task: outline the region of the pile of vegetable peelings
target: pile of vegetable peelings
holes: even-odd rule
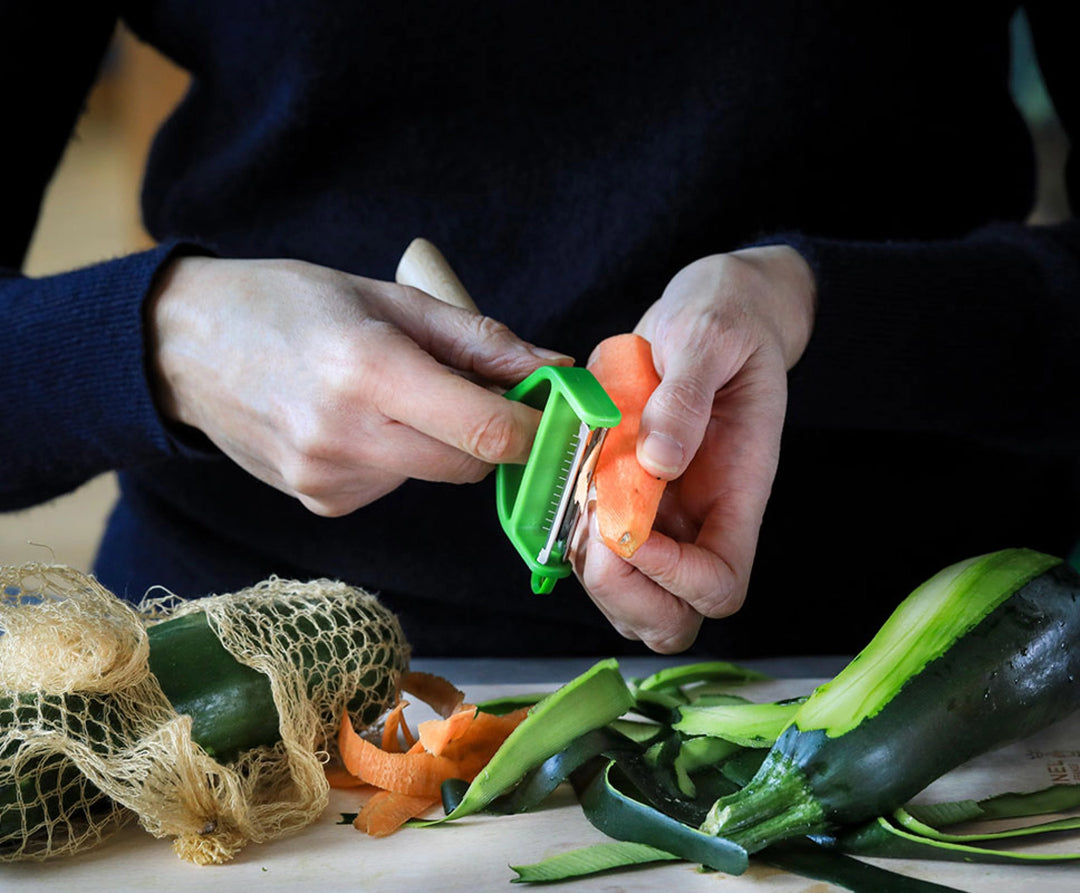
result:
[[[399,708],[389,712],[379,747],[343,723],[339,739],[342,764],[331,784],[370,783],[382,789],[357,814],[354,825],[372,835],[445,822],[479,812],[513,813],[536,809],[563,782],[573,785],[586,817],[613,841],[560,854],[537,864],[514,866],[518,882],[553,882],[649,863],[683,860],[735,875],[746,871],[748,858],[853,890],[930,891],[950,888],[899,875],[851,856],[1032,864],[1078,860],[1080,853],[1046,855],[994,846],[1080,829],[1080,816],[1060,817],[1080,807],[1080,785],[1064,785],[973,800],[914,806],[908,801],[939,777],[972,757],[1029,735],[1069,715],[1080,703],[1080,574],[1059,559],[1026,549],[1011,549],[973,558],[942,570],[905,599],[867,647],[839,674],[804,698],[757,704],[738,695],[739,683],[764,677],[729,663],[711,662],[666,669],[644,679],[625,680],[614,660],[606,660],[540,700],[519,697],[466,706],[454,687],[433,677],[406,677],[406,685],[447,717],[419,724],[416,737],[402,724]],[[996,819],[993,832],[953,833],[952,828]],[[444,817],[410,822],[442,801]],[[1001,820],[1020,820],[1003,830]]]
[[[1036,864],[1080,859],[1080,854],[1034,853],[1004,845],[1080,829],[1080,785],[1068,784],[974,800],[913,806],[911,800],[936,779],[975,756],[1032,734],[1070,715],[1080,703],[1080,574],[1060,559],[1027,549],[1009,549],[962,561],[939,572],[910,594],[847,668],[803,698],[758,704],[739,694],[741,683],[762,677],[726,662],[689,664],[629,680],[608,659],[549,694],[472,704],[446,679],[407,670],[408,650],[394,618],[370,596],[337,584],[281,581],[247,592],[189,603],[146,626],[130,607],[82,579],[56,603],[77,608],[79,637],[100,633],[118,646],[89,687],[87,660],[102,658],[102,648],[79,649],[72,667],[25,665],[80,684],[12,674],[19,653],[60,641],[36,620],[46,602],[24,569],[17,583],[0,575],[0,860],[42,858],[94,844],[105,830],[133,813],[156,836],[172,836],[179,855],[196,862],[227,861],[246,842],[272,839],[311,823],[326,806],[326,785],[376,787],[355,818],[357,828],[376,836],[452,821],[477,812],[512,813],[536,809],[563,783],[573,785],[586,818],[613,840],[516,868],[518,882],[553,882],[625,867],[682,860],[736,876],[753,860],[857,891],[950,889],[899,875],[853,856]],[[439,718],[408,727],[404,715],[407,696],[429,703]],[[275,690],[255,665],[260,649],[277,660]],[[258,824],[282,783],[280,802],[291,812],[275,815],[272,828]],[[339,762],[327,768],[315,756],[337,737]],[[296,788],[297,769],[306,762],[319,774]],[[994,820],[994,831],[966,830],[984,820]],[[173,741],[158,760],[151,746]]]

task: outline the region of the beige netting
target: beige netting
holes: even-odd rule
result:
[[[326,579],[303,583],[273,578],[245,591],[186,602],[170,597],[145,601],[136,609],[118,599],[91,578],[64,566],[32,564],[0,568],[0,860],[41,859],[89,848],[133,816],[156,837],[172,837],[179,856],[199,864],[227,861],[246,843],[273,839],[311,823],[326,806],[328,790],[323,768],[346,706],[358,724],[370,723],[396,700],[399,681],[408,664],[408,648],[395,617],[370,594]],[[148,626],[195,612],[205,612],[210,629],[234,658],[266,675],[280,719],[281,742],[248,750],[229,765],[220,764],[192,739],[192,718],[178,714],[149,670]],[[200,672],[195,657],[189,671]]]

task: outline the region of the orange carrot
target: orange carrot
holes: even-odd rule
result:
[[[627,333],[607,338],[595,348],[588,366],[622,413],[622,421],[607,432],[593,475],[596,499],[596,515],[600,534],[607,546],[622,557],[630,557],[650,535],[666,482],[649,474],[637,461],[636,450],[642,412],[648,399],[661,381],[653,364],[650,342],[635,334]]]
[[[406,822],[421,815],[440,802],[440,798],[408,795],[392,791],[380,791],[370,798],[360,810],[353,822],[354,827],[374,837],[382,837],[394,832]]]
[[[470,781],[475,778],[510,734],[528,714],[528,708],[521,708],[508,714],[500,715],[478,712],[468,730],[448,743],[440,755],[453,760],[458,765],[460,773],[457,777]]]

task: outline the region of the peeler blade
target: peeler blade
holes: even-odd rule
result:
[[[578,432],[569,446],[564,464],[565,472],[560,474],[561,488],[553,497],[549,516],[551,520],[547,538],[536,559],[542,565],[549,565],[554,554],[556,562],[564,560],[567,554],[568,545],[578,519],[585,507],[592,475],[601,446],[608,429],[602,427],[592,428],[583,421]]]

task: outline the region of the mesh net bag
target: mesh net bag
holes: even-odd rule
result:
[[[369,593],[327,579],[304,583],[273,578],[244,591],[186,602],[171,596],[145,600],[137,609],[115,597],[92,578],[64,566],[31,564],[0,568],[0,860],[41,859],[88,849],[126,822],[136,819],[156,837],[171,837],[180,857],[201,864],[227,861],[248,842],[262,842],[290,833],[312,822],[327,805],[328,789],[323,766],[333,748],[338,724],[346,709],[357,725],[369,725],[396,701],[399,682],[408,665],[408,648],[396,618]],[[217,761],[192,738],[192,717],[177,713],[149,668],[151,626],[201,611],[211,632],[235,660],[266,675],[279,719],[280,742],[248,749],[227,765]]]

